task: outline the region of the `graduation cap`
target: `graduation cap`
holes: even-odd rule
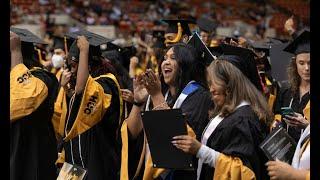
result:
[[[191,36],[191,32],[188,24],[195,24],[195,22],[191,20],[185,19],[165,19],[161,21],[163,21],[167,23],[168,24],[168,28],[166,29],[165,33],[180,33],[178,32],[179,28],[178,29],[179,25],[182,29],[182,35],[185,34],[189,36]]]
[[[165,42],[164,44],[165,38],[163,37],[158,37],[154,43],[153,42],[152,48],[162,48],[160,49],[166,48]]]
[[[53,49],[60,49],[65,50],[65,39],[62,37],[57,36],[53,36]]]
[[[198,33],[194,33],[194,34],[188,42],[187,44],[188,44],[194,47],[196,51],[196,53],[201,60],[206,66],[210,65],[211,62],[217,58],[216,56],[211,53],[211,52],[204,43],[201,39]]]
[[[237,44],[238,42],[238,37],[237,37],[233,35],[229,36],[223,36],[223,38],[222,42],[230,43],[231,40],[236,42]]]
[[[271,48],[272,44],[271,43],[263,42],[251,42],[253,43],[249,43],[254,49],[258,51],[262,51],[265,52],[266,55],[269,56],[269,52]]]
[[[11,31],[15,33],[20,37],[21,43],[21,49],[22,55],[24,60],[30,61],[39,61],[41,58],[41,53],[39,54],[34,45],[35,44],[48,44],[28,30],[26,29],[17,28],[11,27],[10,30]]]
[[[116,60],[120,62],[120,64],[124,65],[126,67],[125,65],[127,65],[130,59],[136,52],[136,50],[133,44],[121,46],[116,44],[112,42],[108,42],[106,45],[106,47],[103,51],[102,49],[102,56],[112,61],[114,61]]]
[[[217,26],[215,22],[211,19],[204,17],[202,17],[198,19],[197,20],[196,22],[199,27],[201,31],[206,31],[204,32],[210,33],[214,31],[215,31],[215,30]]]
[[[226,60],[233,64],[234,65],[239,69],[240,69],[243,74],[256,86],[256,88],[262,92],[263,90],[262,86],[260,82],[260,78],[258,72],[254,58],[254,54],[251,50],[244,48],[234,46],[226,44],[221,44],[222,55],[218,57],[220,58],[218,59]]]
[[[310,51],[310,31],[305,29],[301,31],[297,37],[284,48],[284,51],[297,55],[303,53],[309,53]]]
[[[101,56],[101,52],[100,45],[105,44],[112,41],[113,40],[104,37],[100,35],[84,30],[80,30],[71,33],[67,33],[66,36],[72,39],[74,39],[74,41],[71,46],[68,54],[69,58],[74,61],[78,61],[79,60],[79,56],[80,50],[78,49],[76,41],[77,37],[82,35],[86,37],[89,43],[89,58],[95,56]]]
[[[27,29],[23,29],[19,28],[11,27],[10,30],[11,31],[17,34],[20,38],[21,42],[31,43],[34,44],[32,43],[41,44],[48,44],[45,42],[37,36],[28,30]]]
[[[155,38],[164,37],[165,31],[161,30],[155,30],[152,32],[152,36]]]

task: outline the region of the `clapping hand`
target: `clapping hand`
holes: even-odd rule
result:
[[[142,75],[137,75],[139,76],[135,76],[137,77],[133,79],[133,83],[134,93],[133,92],[134,101],[139,102],[137,103],[145,102],[147,100],[148,94],[148,93],[145,87],[144,88],[143,77]]]
[[[161,83],[159,78],[151,69],[147,69],[145,73],[143,75],[143,82],[146,89],[151,96],[156,95],[160,93],[161,95]]]
[[[130,103],[133,103],[134,99],[134,95],[133,95],[132,91],[131,91],[128,89],[121,89],[121,92],[123,100]]]

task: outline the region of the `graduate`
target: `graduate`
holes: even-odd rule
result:
[[[133,101],[133,87],[132,80],[129,75],[129,73],[126,68],[125,68],[121,62],[127,57],[124,56],[130,56],[130,47],[121,47],[111,42],[110,41],[106,48],[106,49],[103,50],[102,55],[108,63],[110,63],[114,69],[116,73],[117,79],[119,80],[119,84],[121,89],[121,94],[123,101],[123,113],[122,120],[124,120],[128,115],[131,110]]]
[[[228,179],[234,180],[241,179],[266,179],[267,175],[264,165],[267,159],[258,145],[265,139],[268,130],[267,126],[268,122],[272,119],[272,115],[268,108],[267,103],[261,94],[241,71],[235,66],[229,62],[220,57],[216,60],[207,68],[208,74],[208,82],[214,103],[215,103],[215,108],[212,114],[212,118],[203,132],[200,141],[190,136],[184,135],[174,137],[172,141],[173,145],[187,153],[195,155],[199,158],[197,172],[197,180],[204,180],[215,179],[213,180]]]
[[[199,34],[203,42],[204,42],[206,46],[210,47],[214,46],[214,42],[213,37],[215,35],[216,27],[217,26],[215,22],[211,19],[204,17],[202,17],[196,20],[198,27],[199,25],[200,32]]]
[[[263,87],[264,94],[268,100],[268,104],[270,109],[273,110],[274,108],[275,100],[278,92],[280,88],[280,86],[279,82],[275,80],[272,76],[271,70],[270,55],[270,50],[273,43],[271,41],[269,42],[263,42],[261,43],[257,42],[251,43],[252,48],[253,46],[253,51],[255,54],[255,58],[259,74],[261,78]]]
[[[53,74],[43,69],[37,58],[38,54],[34,47],[33,43],[44,43],[43,41],[26,29],[10,28],[10,35],[11,64],[10,81],[10,180],[27,179],[25,180],[44,179],[53,180],[57,178],[55,162],[57,158],[57,153],[55,137],[53,125],[51,119],[53,112],[54,101],[57,95],[58,87],[58,82]]]
[[[227,44],[221,44],[220,47],[220,53],[221,53],[219,57],[224,57],[220,59],[222,59],[226,60],[230,62],[238,68],[254,85],[262,94],[263,92],[262,82],[258,72],[258,71],[254,57],[255,56],[253,52],[249,49],[235,46]]]
[[[51,72],[55,74],[58,80],[60,80],[62,71],[66,60],[67,50],[67,42],[65,38],[57,36],[54,36],[53,39],[53,45],[52,50],[53,48],[53,54],[51,58],[51,62],[52,66]]]
[[[291,61],[287,70],[288,72],[289,82],[290,86],[283,86],[280,90],[278,97],[277,96],[274,112],[276,114],[275,117],[276,122],[282,122],[278,125],[280,125],[287,129],[288,133],[298,142],[298,141],[303,130],[308,126],[309,122],[305,117],[303,110],[309,106],[310,106],[310,31],[306,30],[301,30],[298,37],[291,42],[289,44],[284,50],[284,51],[292,53],[294,56]],[[295,113],[292,115],[286,115],[285,117],[281,117],[281,107],[291,107]]]
[[[168,24],[168,26],[166,30],[164,35],[165,39],[165,43],[167,47],[168,47],[176,43],[182,42],[183,43],[187,43],[189,39],[190,36],[192,35],[189,26],[189,24],[195,24],[195,22],[191,20],[185,19],[163,19],[162,21]]]
[[[120,145],[117,140],[119,127],[120,127],[122,111],[122,101],[119,84],[115,76],[109,72],[109,68],[101,56],[100,45],[111,41],[96,34],[83,30],[65,35],[68,37],[74,39],[74,41],[69,50],[68,55],[68,63],[70,76],[65,80],[61,80],[61,88],[57,99],[55,103],[55,113],[59,123],[56,130],[63,139],[63,151],[57,162],[84,172],[86,180],[111,179],[117,179],[120,166],[120,156],[119,158]],[[66,174],[61,170],[60,175]]]
[[[149,151],[147,141],[145,137],[142,125],[140,112],[144,111],[165,109],[174,108],[181,108],[185,116],[188,126],[188,133],[193,137],[200,137],[201,133],[208,122],[208,111],[212,104],[208,90],[204,84],[205,80],[195,81],[197,74],[200,62],[195,57],[195,49],[189,45],[183,43],[179,43],[173,45],[166,53],[161,64],[160,78],[157,77],[153,71],[149,70],[143,75],[137,77],[134,81],[134,104],[128,118],[125,120],[121,129],[122,146],[121,169],[121,179],[125,180],[130,179],[142,179],[146,180],[157,179],[195,179],[196,175],[195,170],[186,171],[182,170],[172,170],[152,167],[152,158]],[[203,80],[206,77],[202,76]]]

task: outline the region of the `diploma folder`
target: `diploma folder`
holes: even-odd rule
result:
[[[279,128],[274,129],[260,145],[260,147],[268,158],[270,160],[274,160],[277,158],[281,161],[282,161],[289,163],[290,165],[297,145],[293,138],[281,127],[277,127]]]
[[[194,166],[192,162],[192,155],[188,154],[177,148],[171,143],[173,137],[179,135],[187,135],[187,127],[185,119],[182,113],[181,109],[172,109],[168,110],[146,111],[141,113],[144,128],[153,163],[153,167],[157,168],[176,169],[193,169]]]

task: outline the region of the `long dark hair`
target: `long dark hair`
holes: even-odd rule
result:
[[[202,86],[207,87],[205,77],[206,77],[205,72],[205,67],[200,64],[200,62],[195,59],[195,49],[191,46],[184,43],[177,43],[172,46],[176,61],[177,61],[178,65],[178,72],[175,81],[176,92],[178,96],[181,92],[182,92],[183,88],[192,80],[199,82]],[[168,85],[165,84],[163,76],[161,71],[159,71],[160,73],[160,78],[162,86],[162,93],[164,94],[168,89]]]
[[[121,63],[122,61],[123,63],[123,58],[118,51],[114,50],[115,51],[107,51],[102,53],[102,55],[105,59],[104,60],[108,62],[109,61],[110,63],[114,68],[117,73],[119,80],[120,87],[124,89],[128,89],[133,90],[132,79],[130,79],[129,73]]]
[[[94,58],[99,58],[99,60],[97,59],[93,60],[89,59],[90,74],[93,78],[102,75],[109,73],[110,73],[114,74],[117,78],[118,80],[117,74],[115,69],[112,65],[112,64],[108,62],[102,57],[96,57]]]

